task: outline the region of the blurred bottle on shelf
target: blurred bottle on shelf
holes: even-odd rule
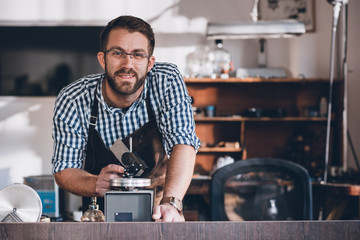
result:
[[[265,43],[266,45],[266,40],[264,39],[260,39],[259,42],[259,46],[258,63],[258,67],[261,68],[266,68],[267,66],[267,61],[266,48]]]
[[[210,77],[212,70],[207,58],[208,52],[208,48],[204,47],[205,46],[199,45],[194,52],[192,52],[186,56],[186,77],[194,78],[197,77]]]
[[[266,201],[262,207],[263,207],[263,215],[262,220],[278,220],[279,210],[277,204],[276,199],[268,199],[270,200]]]
[[[211,77],[214,78],[221,78],[225,79],[229,78],[229,73],[231,69],[231,56],[228,50],[226,50],[223,46],[223,41],[221,40],[215,40],[215,48],[210,51],[208,55],[208,60],[212,67],[212,72]]]
[[[328,104],[326,97],[322,97],[319,104],[319,111],[320,117],[325,117],[327,116],[327,112]]]

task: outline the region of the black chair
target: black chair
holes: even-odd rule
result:
[[[277,220],[312,220],[312,189],[311,180],[307,170],[298,164],[285,160],[269,158],[254,158],[245,160],[238,160],[215,171],[213,174],[211,182],[211,220],[216,221],[254,221]]]

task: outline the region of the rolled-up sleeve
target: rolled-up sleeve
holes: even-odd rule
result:
[[[193,112],[191,103],[191,99],[189,95],[183,78],[177,68],[175,68],[172,74],[168,76],[165,97],[162,106],[160,126],[160,131],[162,131],[164,138],[165,151],[170,155],[173,147],[177,144],[183,144],[193,146],[197,152],[197,150],[201,144],[195,132],[195,125]]]
[[[55,105],[53,120],[52,135],[54,142],[54,148],[52,160],[53,167],[52,172],[55,173],[67,168],[82,168],[83,162],[85,155],[86,143],[86,139],[81,128],[81,122],[78,115],[77,110],[70,98],[65,95],[62,95],[57,98]]]

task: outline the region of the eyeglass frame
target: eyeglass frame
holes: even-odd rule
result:
[[[130,56],[130,59],[135,60],[150,59],[150,56],[144,53],[129,53],[119,49],[113,48],[109,49],[108,50],[102,51],[105,55],[110,52],[119,52],[123,55],[119,55],[119,59],[121,59],[121,56],[124,60],[126,57],[126,56]],[[135,54],[141,55],[140,58],[136,58]],[[118,57],[115,55],[111,55],[116,57]]]

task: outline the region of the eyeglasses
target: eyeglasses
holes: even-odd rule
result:
[[[118,49],[110,49],[102,52],[104,52],[104,54],[109,53],[110,56],[115,59],[122,60],[120,59],[125,59],[128,54],[132,60],[136,63],[142,63],[142,60],[147,59],[145,58],[149,59],[149,57],[147,54],[141,53],[136,53],[138,52],[133,53],[129,53],[122,51]]]

